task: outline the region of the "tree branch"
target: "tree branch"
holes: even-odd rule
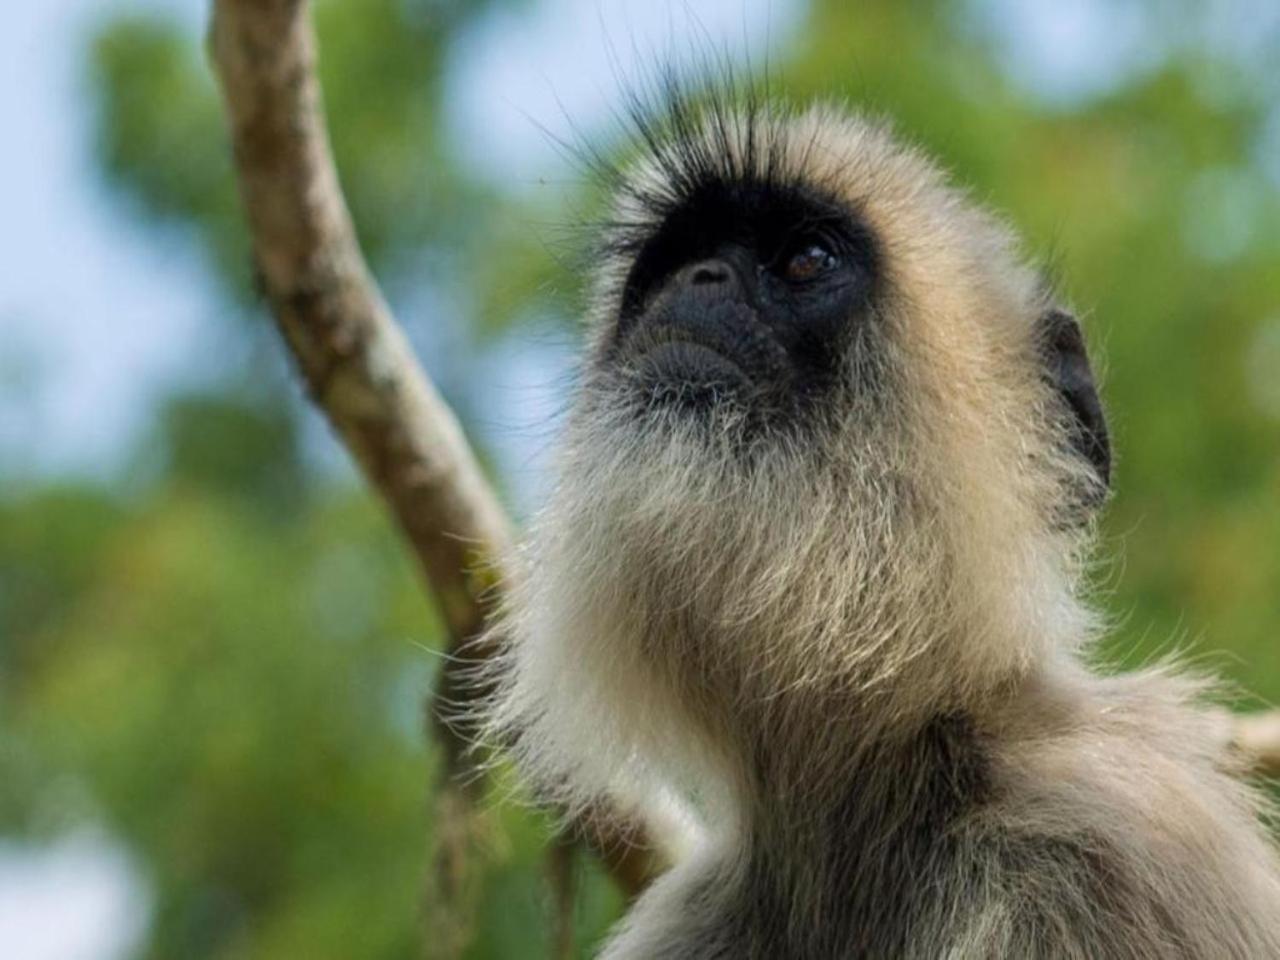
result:
[[[242,194],[264,292],[315,403],[323,410],[397,519],[428,579],[451,635],[472,637],[485,621],[476,574],[510,546],[510,527],[454,417],[423,374],[363,262],[331,159],[314,71],[314,42],[304,4],[295,0],[219,0],[215,4],[209,46],[223,89]]]
[[[495,565],[511,546],[512,530],[455,418],[419,367],[364,262],[332,159],[315,71],[316,43],[304,0],[214,0],[209,37],[210,57],[221,86],[243,201],[263,290],[308,390],[391,512],[408,541],[449,633],[451,656],[442,673],[439,699],[465,699],[478,693],[456,683],[460,664],[493,654],[475,643],[495,599]],[[464,776],[465,734],[435,720],[445,759],[437,832],[441,846],[437,867],[438,895],[450,901],[463,896],[469,830],[463,823],[480,787]],[[619,842],[636,830],[596,818],[583,829],[624,889],[633,892],[653,874],[656,862],[646,846]]]

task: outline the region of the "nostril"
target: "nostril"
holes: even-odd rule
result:
[[[695,265],[691,272],[690,281],[692,285],[705,285],[722,284],[728,282],[730,278],[728,265],[721,261],[708,261]]]

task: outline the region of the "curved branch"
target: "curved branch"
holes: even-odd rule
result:
[[[456,684],[459,663],[493,654],[476,643],[494,601],[495,563],[510,547],[512,530],[453,414],[423,373],[364,262],[332,159],[315,71],[316,43],[304,0],[214,0],[208,50],[222,91],[243,203],[263,291],[309,391],[392,513],[408,541],[451,637],[450,658],[436,696],[443,702],[479,695]],[[455,896],[464,884],[465,847],[471,831],[458,825],[459,810],[468,810],[479,787],[464,788],[465,736],[436,720],[436,732],[444,746],[445,775],[438,833],[443,836],[439,868],[445,896]],[[622,887],[632,893],[654,873],[655,860],[644,845],[614,843],[611,838],[635,836],[634,826],[607,826],[597,819],[583,828]]]
[[[304,3],[294,0],[217,0],[210,35],[210,52],[222,85],[242,195],[263,289],[315,403],[323,410],[399,522],[427,578],[451,634],[461,638],[475,634],[486,614],[473,573],[509,547],[510,527],[454,417],[423,374],[364,264],[331,158],[314,71],[315,46]]]

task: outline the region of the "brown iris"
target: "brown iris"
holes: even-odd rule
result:
[[[786,279],[793,282],[804,282],[812,280],[835,267],[838,259],[827,247],[820,243],[814,242],[803,246],[787,260],[784,270]]]

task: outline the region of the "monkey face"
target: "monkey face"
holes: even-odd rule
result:
[[[616,193],[609,221],[597,237],[600,266],[594,300],[594,331],[578,406],[585,439],[574,450],[627,449],[636,471],[646,471],[671,449],[672,464],[699,465],[701,478],[725,470],[724,490],[756,489],[769,471],[828,469],[884,485],[887,499],[942,518],[963,539],[960,523],[988,524],[975,505],[990,495],[990,512],[1025,531],[1073,526],[1104,498],[1111,464],[1107,432],[1078,324],[1056,305],[1039,272],[1022,260],[1011,232],[950,185],[939,168],[877,124],[831,110],[734,112],[715,103],[704,109],[676,96],[658,119],[635,116],[642,153],[628,168],[604,170]],[[751,470],[754,487],[735,486],[743,468]]]
[[[642,246],[626,278],[619,311],[603,361],[606,371],[628,382],[643,412],[674,410],[679,416],[710,417],[722,405],[732,407],[748,424],[787,424],[810,413],[840,380],[842,358],[857,324],[867,322],[875,285],[876,254],[870,233],[840,201],[813,190],[760,182],[709,182],[680,204]]]

